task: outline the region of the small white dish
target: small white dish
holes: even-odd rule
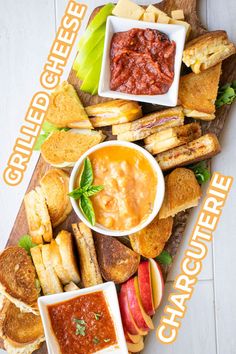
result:
[[[71,198],[72,207],[78,216],[80,220],[93,230],[101,234],[109,236],[115,236],[119,237],[129,235],[138,232],[151,223],[158,213],[161,207],[164,197],[165,188],[164,177],[161,169],[158,163],[154,157],[147,151],[143,148],[136,144],[124,141],[110,141],[101,143],[91,148],[81,156],[79,160],[76,163],[71,173],[69,184],[69,192],[72,192],[75,188],[76,179],[79,171],[80,171],[85,158],[89,156],[93,152],[108,146],[120,146],[127,147],[133,149],[142,153],[149,162],[153,168],[157,176],[157,190],[152,192],[156,194],[152,212],[143,222],[129,230],[124,231],[112,230],[107,228],[100,224],[91,225],[89,221],[85,217],[80,208],[76,200]]]
[[[105,97],[138,101],[172,107],[177,106],[179,82],[183,51],[185,42],[186,32],[185,26],[168,24],[162,24],[140,21],[121,18],[113,16],[109,16],[107,20],[105,42],[99,86],[98,92],[100,96]],[[127,31],[133,28],[148,29],[156,29],[168,35],[169,39],[175,41],[176,45],[176,50],[174,70],[175,72],[174,80],[169,90],[166,94],[158,95],[136,95],[110,90],[110,45],[114,33]]]
[[[115,284],[112,282],[108,282],[91,287],[73,291],[39,297],[38,304],[41,316],[44,329],[47,346],[49,354],[59,354],[61,353],[59,345],[55,335],[52,328],[47,306],[58,303],[75,298],[82,295],[99,291],[103,291],[114,325],[116,333],[117,340],[117,344],[106,348],[95,353],[104,354],[128,354],[126,342],[123,329],[117,295]]]

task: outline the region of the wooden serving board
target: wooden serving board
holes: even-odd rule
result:
[[[191,38],[195,38],[207,31],[201,24],[197,14],[197,0],[165,0],[155,6],[165,11],[169,15],[172,10],[179,9],[183,9],[185,16],[187,22],[191,24],[192,29]],[[173,257],[176,255],[178,247],[179,247],[189,215],[189,209],[185,212],[181,212],[175,217],[173,231],[172,235],[166,245],[165,249],[167,249]],[[230,106],[226,105],[217,110],[215,120],[207,122],[199,121],[202,126],[203,133],[209,132],[213,132],[219,137],[222,131],[230,109]],[[9,238],[7,246],[17,244],[19,238],[28,232],[27,222],[25,212],[24,203],[22,203]],[[81,91],[80,90],[80,83],[72,69],[71,71],[68,80],[75,88],[81,100],[85,106],[102,102],[107,100],[98,96],[92,96]],[[223,62],[221,81],[221,85],[236,80],[236,54]],[[28,187],[27,192],[35,188],[38,184],[40,179],[50,167],[40,156]],[[59,230],[64,229],[71,231],[71,224],[78,221],[76,214],[72,211],[65,222],[58,226],[54,231],[54,235],[56,236]],[[160,109],[160,106],[148,104],[142,104],[144,114]],[[116,139],[112,136],[110,128],[106,128],[107,140]],[[37,353],[40,354],[47,354],[47,349],[45,343]],[[90,18],[90,21],[100,9],[96,8],[93,12]],[[169,267],[164,267],[163,269],[165,276],[168,275]]]

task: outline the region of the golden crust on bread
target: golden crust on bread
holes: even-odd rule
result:
[[[57,169],[52,169],[47,171],[40,181],[41,188],[46,200],[47,206],[51,221],[53,227],[55,227],[64,221],[72,210],[70,199],[68,196],[69,190],[69,175],[65,172],[61,170]]]
[[[160,220],[158,215],[149,225],[142,230],[129,236],[130,241],[132,247],[135,252],[147,258],[154,258],[158,256],[164,248],[166,243],[171,235],[173,224],[173,218],[169,217],[165,219]]]
[[[80,100],[73,86],[67,82],[65,80],[61,85],[57,86],[54,92],[51,94],[49,108],[46,116],[46,120],[52,124],[60,128],[68,127],[71,128],[85,128],[92,129],[92,125]]]
[[[83,153],[93,146],[96,145],[104,140],[104,135],[99,131],[88,131],[86,135],[83,130],[80,134],[80,130],[77,130],[77,132],[65,131],[54,131],[46,140],[41,147],[41,151],[42,155],[46,162],[56,167],[62,164],[68,164],[69,166],[73,166]]]
[[[80,279],[80,276],[76,260],[73,249],[72,236],[68,231],[63,230],[61,231],[60,231],[55,240],[59,248],[60,256],[61,254],[62,263],[64,268],[69,274],[71,279],[69,279],[75,283],[79,283]]]
[[[215,101],[217,97],[219,83],[221,72],[221,63],[213,67],[198,74],[192,73],[185,75],[180,78],[179,91],[179,99],[182,106],[183,106],[185,115],[189,117],[197,118],[201,119],[208,120],[214,119],[215,107]]]
[[[20,247],[16,246],[6,248],[1,254],[0,257],[0,293],[7,297],[11,302],[13,302],[24,311],[38,313],[37,305],[38,293],[35,285],[36,277],[36,273],[30,257],[24,249]]]
[[[221,148],[218,140],[215,134],[211,133],[208,133],[195,140],[192,141],[186,144],[158,154],[156,158],[162,170],[165,171],[176,167],[183,166],[203,160],[211,157],[215,155],[220,152]]]
[[[197,74],[219,63],[236,52],[236,47],[228,39],[227,33],[224,31],[218,30],[216,31],[209,32],[198,37],[187,43],[187,44],[183,53],[183,61],[189,68],[189,65],[196,74]]]
[[[194,172],[189,169],[183,168],[178,168],[173,170],[169,175],[165,177],[165,195],[163,203],[159,213],[159,218],[166,220],[167,217],[174,216],[178,213],[185,210],[198,205],[201,194],[202,196],[201,189],[196,179]]]
[[[52,238],[52,229],[51,222],[49,214],[47,207],[45,198],[40,187],[36,187],[35,190],[31,190],[30,192],[26,194],[24,198],[24,202],[26,213],[29,230],[29,234],[30,234],[34,243],[40,244],[44,241],[49,242]]]
[[[5,298],[3,307],[0,314],[0,335],[3,339],[5,348],[9,354],[30,354],[40,347],[42,342],[45,340],[41,317],[30,313],[21,312],[16,306]]]
[[[75,238],[79,257],[80,265],[81,276],[83,283],[84,287],[88,287],[99,284],[103,282],[98,264],[96,252],[94,244],[93,236],[91,230],[84,224],[81,222],[76,224],[72,224],[72,228]]]
[[[103,235],[97,234],[95,237],[96,248],[97,252],[99,266],[103,277],[106,281],[113,281],[117,284],[123,283],[127,280],[137,271],[140,260],[140,256],[135,252],[130,249],[115,238],[113,237],[108,237]]]

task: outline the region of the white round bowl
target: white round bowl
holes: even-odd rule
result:
[[[147,151],[143,148],[136,144],[128,142],[122,141],[115,141],[110,141],[101,143],[91,148],[86,152],[82,155],[76,163],[73,169],[70,177],[69,186],[69,192],[72,192],[75,188],[75,184],[78,172],[80,171],[85,158],[95,151],[99,150],[105,147],[112,146],[118,146],[127,147],[140,152],[148,160],[151,165],[157,176],[157,189],[152,192],[156,194],[153,207],[153,211],[145,220],[135,227],[125,231],[113,230],[107,228],[102,225],[97,223],[93,225],[86,219],[79,206],[76,200],[70,197],[72,206],[79,219],[90,228],[95,231],[101,234],[109,236],[117,236],[117,237],[129,235],[137,232],[141,230],[151,223],[158,213],[161,207],[164,198],[165,186],[163,174],[156,159]]]

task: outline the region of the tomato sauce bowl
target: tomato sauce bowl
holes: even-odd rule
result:
[[[107,20],[105,42],[101,72],[98,92],[100,96],[112,98],[138,101],[172,107],[177,106],[179,80],[186,33],[185,27],[178,25],[153,23],[120,18],[113,16],[109,16]],[[132,38],[138,42],[137,46],[133,45]],[[158,35],[151,39],[152,34],[156,34],[158,30]],[[160,71],[159,82],[157,77]],[[158,57],[157,61],[151,59]],[[121,83],[124,76],[124,84]],[[148,45],[145,47],[145,40]],[[119,65],[116,62],[118,57]],[[154,44],[152,47],[152,40]]]
[[[128,354],[128,352],[121,319],[116,289],[114,282],[108,282],[91,287],[63,293],[43,296],[38,299],[39,310],[41,315],[49,354],[56,354],[68,352],[81,354],[85,354],[82,344],[91,349],[86,353],[96,353],[103,354],[107,353],[122,354]],[[108,327],[114,328],[114,334],[111,338],[111,333],[104,329],[104,321]],[[96,295],[102,295],[102,301],[96,301]],[[100,331],[95,329],[100,325]],[[106,311],[104,313],[104,304]],[[54,315],[52,317],[52,309]]]

